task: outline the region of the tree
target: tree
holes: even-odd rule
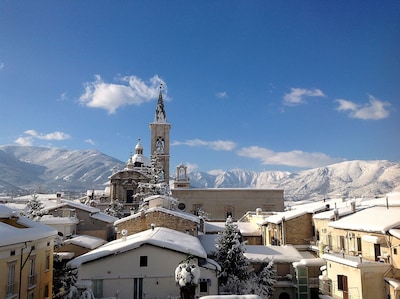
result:
[[[268,298],[272,296],[274,289],[273,287],[276,282],[275,276],[276,272],[273,266],[273,261],[271,260],[262,263],[261,268],[262,269],[259,273],[255,273],[250,280],[250,283],[248,284],[248,288],[247,292],[249,293],[256,294],[264,298]]]
[[[243,294],[246,290],[246,286],[251,275],[251,271],[249,268],[249,261],[244,255],[245,249],[245,245],[243,241],[239,230],[236,224],[234,224],[231,217],[228,217],[226,221],[224,231],[217,237],[216,244],[216,261],[221,265],[221,271],[218,276],[221,289],[221,291],[226,292],[228,291],[237,294]]]
[[[38,199],[38,195],[35,193],[31,195],[31,197],[26,205],[25,209],[21,214],[35,221],[39,221],[41,217],[45,214],[46,214],[43,203],[39,200]]]
[[[198,266],[193,262],[193,257],[189,256],[186,260],[180,263],[177,267],[175,271],[175,280],[180,288],[180,297],[183,299],[195,299],[195,291],[199,282],[200,274],[200,270]]]
[[[124,216],[123,209],[123,204],[120,203],[118,199],[113,199],[115,200],[111,201],[109,205],[104,211],[107,214],[118,218],[122,218]]]
[[[53,298],[68,299],[78,299],[80,295],[76,287],[74,286],[77,280],[77,269],[72,269],[66,265],[65,260],[64,262],[59,254],[55,253],[54,255],[53,268],[53,288],[52,292],[53,294]]]

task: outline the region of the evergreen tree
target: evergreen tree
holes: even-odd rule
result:
[[[120,203],[118,199],[114,199],[114,200],[110,202],[109,206],[104,210],[105,214],[113,216],[118,218],[122,218],[124,216],[123,209],[123,204]]]
[[[77,269],[72,269],[66,265],[66,264],[59,255],[55,253],[54,255],[53,268],[53,288],[52,292],[53,294],[53,298],[66,299],[78,299],[80,295],[76,287],[74,287],[77,280]]]
[[[249,282],[248,287],[247,293],[256,294],[264,298],[268,298],[272,296],[274,289],[273,287],[276,282],[275,275],[276,275],[276,271],[273,266],[273,261],[271,260],[262,264],[262,269],[259,273],[255,273],[250,280],[250,284]]]
[[[242,238],[239,230],[236,224],[234,224],[231,217],[228,217],[226,221],[224,230],[218,237],[216,241],[216,261],[221,265],[221,271],[218,276],[221,289],[221,291],[228,291],[237,294],[243,294],[246,290],[246,286],[251,275],[251,272],[249,268],[249,260],[244,256],[245,248],[244,242],[242,242]]]
[[[21,212],[21,214],[35,221],[39,221],[41,217],[45,214],[44,207],[43,203],[39,200],[38,199],[38,195],[35,193],[31,195],[31,197],[26,205],[25,210]]]

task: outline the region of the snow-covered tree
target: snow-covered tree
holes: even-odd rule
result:
[[[31,197],[27,203],[25,209],[20,213],[23,215],[35,221],[39,221],[42,216],[46,213],[44,209],[44,204],[38,199],[38,195],[35,193],[31,195]]]
[[[180,263],[177,267],[175,271],[175,280],[180,288],[180,295],[182,299],[195,299],[195,291],[199,282],[200,274],[200,270],[198,266],[193,261],[193,257],[189,256],[186,260]]]
[[[151,167],[149,171],[149,177],[150,179],[148,183],[138,182],[138,188],[139,192],[134,195],[136,200],[141,201],[147,197],[154,195],[165,195],[170,196],[170,190],[168,182],[165,182],[164,173],[163,169],[160,164],[156,155],[153,155],[151,159]]]
[[[234,224],[231,217],[228,217],[226,221],[224,231],[217,237],[216,244],[216,261],[221,265],[221,271],[218,276],[221,289],[221,291],[228,291],[237,294],[242,294],[245,292],[248,281],[252,274],[249,268],[249,261],[244,255],[245,249],[245,245],[243,241],[239,230],[236,224]]]
[[[104,213],[118,218],[122,218],[124,216],[123,209],[123,204],[118,201],[120,200],[117,199],[112,200],[109,205],[104,211]]]
[[[272,296],[274,289],[273,287],[276,282],[276,277],[275,279],[276,271],[273,266],[273,262],[271,259],[270,261],[262,263],[261,268],[263,269],[258,273],[254,272],[248,284],[247,292],[252,294],[256,294],[264,298],[268,298]]]
[[[62,260],[61,256],[56,253],[54,254],[53,269],[53,288],[52,292],[53,294],[53,298],[66,299],[79,299],[80,295],[78,290],[74,286],[77,280],[77,269],[72,269],[66,265],[65,261]]]

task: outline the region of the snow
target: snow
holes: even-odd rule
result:
[[[399,291],[400,289],[400,280],[398,280],[394,278],[384,277],[385,281],[391,285],[395,291]]]
[[[261,299],[261,297],[257,295],[206,295],[208,296],[203,296],[198,299]]]
[[[309,267],[312,266],[318,266],[318,267],[326,265],[326,261],[324,259],[320,258],[313,258],[309,259],[302,259],[298,262],[294,262],[293,265],[295,267],[301,266],[301,265]]]
[[[0,246],[4,246],[30,241],[34,241],[39,239],[57,236],[57,230],[43,224],[36,222],[24,217],[18,216],[18,213],[2,204],[0,204],[0,218],[17,218],[17,223],[23,227],[21,228],[17,227],[7,224],[3,222],[0,222]]]
[[[55,217],[52,215],[44,215],[40,218],[40,222],[47,225],[56,224],[77,224],[79,223],[79,219],[75,217]]]
[[[308,213],[308,211],[300,209],[296,210],[293,210],[284,212],[280,212],[267,218],[265,222],[266,223],[270,223],[279,224],[283,221],[281,220],[287,221],[304,215]]]
[[[363,231],[368,232],[385,233],[389,230],[400,226],[400,207],[392,207],[388,208],[384,207],[371,207],[350,215],[329,223],[330,227],[341,229]]]
[[[189,220],[196,223],[200,223],[200,218],[192,214],[186,213],[179,211],[170,210],[165,208],[159,207],[154,207],[156,208],[151,208],[144,211],[145,215],[152,212],[160,212],[172,215],[181,218]],[[119,219],[114,222],[114,225],[118,225],[125,222],[142,216],[142,212],[139,212],[132,215]]]
[[[398,239],[400,239],[400,229],[391,229],[389,230],[389,234],[390,234]]]
[[[64,244],[72,244],[86,248],[90,249],[94,249],[108,242],[100,238],[95,237],[87,235],[80,235],[64,241]]]
[[[239,230],[243,236],[260,236],[261,232],[258,224],[247,222],[235,222],[235,223],[238,227]],[[225,225],[225,221],[223,222],[205,222],[205,230],[207,234],[216,234],[220,232],[224,231]]]
[[[303,259],[302,255],[298,252],[296,248],[290,245],[280,246],[274,246],[252,245],[246,245],[246,250],[244,254],[250,261],[257,262],[272,260],[276,263],[290,263],[299,261]]]
[[[389,269],[391,267],[390,264],[378,262],[362,259],[360,257],[348,255],[343,256],[343,255],[339,253],[337,254],[324,254],[323,253],[322,258],[328,261],[334,262],[356,268],[378,267],[388,268]]]
[[[95,219],[108,223],[113,223],[119,219],[119,218],[109,215],[106,214],[101,212],[96,213],[90,214],[90,217],[94,219]]]
[[[76,268],[82,264],[108,256],[132,250],[146,244],[148,244],[192,255],[203,258],[207,258],[207,255],[198,238],[187,234],[163,227],[157,227],[153,230],[151,229],[135,234],[126,237],[126,239],[123,238],[112,241],[102,246],[76,258],[70,262],[71,267]]]
[[[198,238],[202,245],[205,250],[209,256],[214,255],[216,251],[216,245],[215,247],[217,237],[220,235],[216,234],[207,234],[205,235],[199,235]]]

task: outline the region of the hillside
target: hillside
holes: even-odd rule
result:
[[[227,171],[217,175],[213,175],[202,172],[190,172],[191,188],[251,188],[284,189],[286,200],[298,200],[339,196],[372,196],[384,194],[400,188],[400,164],[383,160],[373,161],[365,161],[357,160],[334,164],[324,167],[294,173],[278,171],[266,171],[262,172],[248,171],[238,169]],[[44,191],[67,191],[84,192],[89,189],[104,189],[108,182],[108,178],[112,173],[113,169],[122,169],[126,163],[93,150],[69,150],[43,147],[21,146],[0,146],[0,193],[20,193],[40,189]]]

